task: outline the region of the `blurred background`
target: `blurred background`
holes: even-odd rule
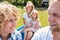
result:
[[[22,19],[23,14],[25,11],[23,8],[25,7],[27,2],[30,1],[32,1],[34,5],[36,10],[38,10],[39,19],[41,20],[39,20],[41,24],[41,27],[48,26],[49,25],[48,18],[48,14],[47,9],[49,5],[49,0],[0,0],[0,2],[7,1],[12,4],[16,6],[18,8],[19,12],[20,16],[21,14],[20,18],[17,23],[16,28],[21,27],[23,24],[23,17]]]

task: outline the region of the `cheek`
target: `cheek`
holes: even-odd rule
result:
[[[28,9],[27,7],[27,11],[31,11],[33,9],[29,7]]]
[[[7,23],[3,26],[5,26],[5,29],[9,30],[12,24],[11,23]]]
[[[32,10],[32,8],[29,9]]]
[[[55,18],[56,23],[60,24],[60,18]]]
[[[7,23],[6,25],[5,23],[5,27],[9,27],[7,28],[11,27],[12,24],[11,23]]]
[[[33,15],[34,18],[36,18],[36,15]]]
[[[60,27],[60,19],[59,18],[55,18],[55,21],[58,27]]]
[[[35,17],[35,14],[31,15],[34,17]]]
[[[49,14],[48,19],[48,21],[49,23],[53,21],[51,16]]]
[[[27,8],[26,11],[27,9],[27,11],[31,9]]]
[[[33,15],[32,17],[34,18],[36,16]]]
[[[36,19],[36,14],[35,17]]]
[[[5,32],[11,32],[9,30],[11,29],[7,26],[5,26],[4,29]]]
[[[13,28],[14,27],[16,26],[16,22],[15,20],[12,24]]]

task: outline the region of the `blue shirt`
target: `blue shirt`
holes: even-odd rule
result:
[[[15,32],[11,33],[11,34],[8,39],[9,40],[22,40],[22,36],[21,36],[20,32],[15,30]],[[1,36],[0,39],[1,40],[2,40]]]
[[[46,28],[39,29],[34,35],[31,40],[53,40],[52,35],[52,31],[51,33],[50,27],[44,27]]]

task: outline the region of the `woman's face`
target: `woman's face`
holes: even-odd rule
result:
[[[32,6],[28,6],[26,9],[27,13],[30,13],[32,11],[33,7]]]
[[[11,14],[8,15],[9,21],[6,21],[3,28],[6,33],[11,33],[15,30],[16,22],[16,18]]]

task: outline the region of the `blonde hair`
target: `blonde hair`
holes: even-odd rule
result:
[[[27,8],[27,7],[31,6],[32,8],[31,12],[34,8],[34,4],[30,1],[29,0],[26,4],[26,7],[24,7],[25,12]]]
[[[34,9],[34,4],[30,1],[28,1],[26,5],[26,9],[28,6],[32,6]]]
[[[9,16],[8,14],[12,14],[15,18],[16,16],[16,20],[18,16],[18,11],[16,7],[13,5],[7,2],[1,2],[0,5],[0,28],[2,26],[4,21],[6,20],[10,20],[9,19],[8,15]]]
[[[31,17],[33,14],[36,14],[36,21],[38,18],[38,11],[34,9],[31,13]]]

